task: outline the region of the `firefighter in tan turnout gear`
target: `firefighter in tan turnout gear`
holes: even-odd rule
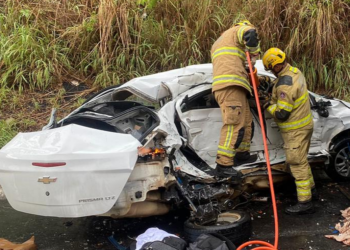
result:
[[[265,103],[264,107],[274,118],[281,132],[284,143],[284,148],[286,156],[286,163],[289,164],[291,172],[294,178],[297,189],[298,203],[286,209],[286,213],[291,214],[313,213],[312,194],[316,197],[316,191],[313,176],[307,159],[313,128],[313,119],[310,106],[308,90],[304,76],[300,70],[287,63],[285,59],[285,53],[281,50],[277,48],[271,48],[264,53],[263,58],[263,63],[266,70],[271,70],[273,74],[277,76],[273,87],[271,100]]]
[[[229,176],[238,178],[238,172],[232,167],[235,165],[256,161],[257,155],[250,155],[250,145],[252,129],[252,116],[250,110],[247,96],[251,95],[252,91],[245,65],[246,57],[245,52],[246,48],[252,55],[258,55],[260,51],[260,45],[256,29],[249,21],[244,21],[234,25],[233,27],[225,31],[217,41],[212,46],[211,52],[213,67],[213,79],[212,90],[216,100],[220,107],[222,114],[223,121],[218,148],[216,163],[217,163],[216,172],[219,177],[225,177]]]

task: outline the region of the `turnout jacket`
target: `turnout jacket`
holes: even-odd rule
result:
[[[313,118],[310,107],[309,95],[304,75],[302,74],[300,70],[287,64],[285,68],[278,74],[278,78],[274,82],[274,86],[272,92],[272,99],[267,110],[275,119],[282,133],[297,129],[303,128],[308,129],[313,127]]]
[[[248,79],[248,75],[244,63],[246,61],[245,48],[253,54],[260,52],[260,46],[258,36],[255,27],[250,25],[237,25],[225,31],[221,36],[213,45],[211,50],[211,54],[213,66],[213,78],[212,91],[220,90],[229,86],[240,86],[246,89],[252,95],[252,90]]]

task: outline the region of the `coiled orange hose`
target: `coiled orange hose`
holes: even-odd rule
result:
[[[267,165],[269,181],[270,185],[271,196],[273,207],[274,218],[275,226],[275,240],[274,245],[264,241],[256,240],[247,242],[238,247],[237,250],[241,250],[246,247],[250,245],[261,245],[252,250],[277,250],[278,246],[279,230],[278,222],[278,218],[276,202],[274,188],[269,156],[266,138],[264,122],[263,120],[257,88],[257,84],[254,77],[251,77],[253,86],[254,94],[257,106],[262,133],[264,145],[265,156]],[[249,67],[250,72],[253,72],[253,69],[250,58],[250,55],[248,51],[246,51],[246,55]]]

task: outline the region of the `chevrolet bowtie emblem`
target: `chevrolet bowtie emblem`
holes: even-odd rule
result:
[[[45,184],[50,184],[52,182],[56,182],[57,178],[50,178],[50,176],[46,176],[46,177],[39,178],[38,181],[39,182],[41,182]]]

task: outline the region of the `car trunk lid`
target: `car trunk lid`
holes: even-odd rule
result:
[[[61,217],[79,217],[106,213],[114,205],[135,165],[137,158],[137,147],[141,145],[133,136],[124,134],[102,131],[73,124],[50,130],[27,133],[19,133],[13,140],[0,150],[0,182],[8,200],[12,207],[19,211],[37,215]]]

